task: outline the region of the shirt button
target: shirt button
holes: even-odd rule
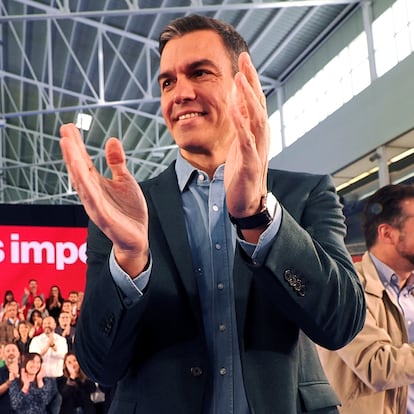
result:
[[[223,376],[227,374],[227,372],[226,368],[222,367],[223,368],[220,368],[219,372],[221,376]]]
[[[223,290],[224,288],[224,283],[220,282],[217,284],[217,288],[220,290]]]
[[[219,208],[215,203],[212,207],[213,211],[217,212],[218,210],[219,212]]]
[[[203,372],[201,368],[199,367],[192,367],[190,370],[191,374],[193,377],[197,377],[201,376]]]
[[[220,332],[224,332],[226,329],[225,325],[224,324],[220,324],[219,327]]]
[[[199,174],[198,179],[200,181],[204,181],[205,178],[203,174]]]
[[[220,243],[216,243],[215,246],[216,250],[220,250],[221,248],[221,247]]]

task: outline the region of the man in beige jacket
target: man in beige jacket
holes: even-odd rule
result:
[[[367,309],[366,321],[363,329],[348,345],[336,351],[319,348],[319,352],[323,366],[331,383],[342,403],[341,414],[414,414],[414,322],[414,245],[414,185],[387,185],[380,189],[368,199],[364,209],[363,222],[364,235],[368,251],[364,255],[361,262],[355,265],[365,290]]]

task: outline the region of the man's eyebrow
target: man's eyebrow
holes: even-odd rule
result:
[[[186,71],[191,71],[203,66],[213,66],[218,72],[219,68],[218,67],[212,60],[208,59],[200,59],[202,60],[198,60],[191,63],[186,66]],[[169,78],[172,77],[172,76],[170,71],[167,71],[160,73],[158,77],[158,82],[159,82],[163,79]]]

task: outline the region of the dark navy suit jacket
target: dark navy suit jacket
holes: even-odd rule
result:
[[[235,253],[234,274],[235,303],[243,377],[251,414],[295,414],[305,412],[330,412],[337,402],[327,383],[310,340],[330,349],[336,349],[348,343],[362,327],[365,316],[364,295],[344,243],[345,227],[341,208],[330,177],[270,170],[268,176],[268,189],[275,194],[283,209],[280,228],[263,266],[253,266],[238,245]],[[108,262],[111,243],[93,223],[89,225],[87,286],[75,340],[78,359],[85,372],[98,382],[109,385],[119,381],[110,413],[171,414],[201,414],[209,369],[197,284],[193,274],[192,257],[187,237],[183,209],[174,169],[173,165],[157,177],[141,184],[149,209],[149,234],[153,265],[149,283],[140,302],[133,307],[116,286],[110,274]]]

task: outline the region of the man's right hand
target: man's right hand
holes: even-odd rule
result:
[[[63,156],[73,187],[77,192],[82,203],[89,217],[106,235],[113,242],[115,257],[118,263],[125,272],[133,277],[142,272],[147,264],[149,252],[148,231],[148,213],[146,201],[142,192],[134,177],[130,174],[126,166],[125,154],[120,141],[115,138],[110,138],[107,142],[105,148],[107,163],[112,173],[112,179],[106,178],[99,174],[87,152],[79,131],[74,124],[66,124],[60,127],[61,138],[60,143]]]

